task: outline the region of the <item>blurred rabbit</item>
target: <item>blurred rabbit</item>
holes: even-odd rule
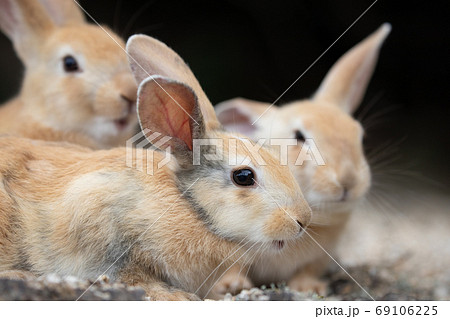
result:
[[[18,278],[27,270],[37,275],[51,273],[94,279],[105,271],[110,277],[132,285],[142,285],[150,298],[158,300],[194,299],[208,295],[214,277],[210,275],[220,266],[227,267],[262,246],[276,247],[277,242],[301,237],[311,218],[311,211],[288,167],[280,165],[270,149],[261,148],[258,155],[268,164],[261,166],[249,150],[245,136],[223,132],[211,104],[190,69],[177,54],[161,42],[143,35],[131,37],[127,45],[132,67],[139,86],[138,111],[141,127],[148,137],[157,132],[163,135],[160,148],[171,152],[174,157],[152,175],[129,167],[126,163],[130,149],[116,148],[111,150],[93,151],[76,146],[11,137],[0,137],[0,271],[18,270]],[[200,166],[194,162],[196,139],[210,139],[224,141],[223,158],[209,159],[204,156]],[[148,150],[147,157],[133,157],[134,165],[146,163],[156,167],[167,158],[164,152]],[[234,154],[240,161],[231,165],[228,160]],[[203,155],[210,155],[211,147],[203,147]],[[250,157],[250,162],[240,163]],[[236,147],[229,147],[231,140]]]
[[[308,236],[287,245],[281,254],[268,256],[264,255],[254,261],[250,270],[250,278],[257,284],[286,281],[292,289],[303,290],[314,290],[322,294],[326,294],[326,284],[319,280],[329,262],[329,258],[319,245],[328,252],[332,251],[346,223],[350,213],[369,189],[371,182],[370,169],[364,155],[362,142],[363,138],[363,128],[351,115],[360,104],[373,72],[378,58],[380,47],[390,31],[391,26],[385,23],[378,30],[348,52],[333,66],[312,98],[290,103],[280,108],[274,107],[269,108],[270,104],[238,98],[221,103],[215,107],[219,121],[230,131],[238,131],[258,139],[290,138],[297,140],[297,145],[289,147],[288,163],[314,213]],[[318,158],[311,156],[315,161],[298,162],[304,146],[310,151],[315,144],[326,165],[317,165]],[[245,282],[241,275],[228,274],[226,280],[217,286],[217,290],[224,294],[231,286],[241,288],[236,282]]]
[[[135,108],[137,86],[129,69],[123,41],[106,27],[100,27],[87,23],[78,5],[72,0],[0,0],[0,28],[11,40],[18,55],[25,67],[25,75],[19,95],[0,108],[0,133],[53,141],[68,141],[94,148],[108,148],[121,145],[136,131],[137,123]]]

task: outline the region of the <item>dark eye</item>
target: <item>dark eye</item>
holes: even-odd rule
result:
[[[246,169],[239,169],[234,171],[232,176],[234,183],[240,186],[251,186],[255,184],[255,176],[254,172],[250,169],[248,168],[244,168]]]
[[[304,142],[305,140],[305,138],[301,131],[297,130],[295,132],[295,138],[299,141]]]
[[[74,57],[69,55],[63,58],[64,70],[67,72],[75,72],[79,71],[79,67],[78,63]]]

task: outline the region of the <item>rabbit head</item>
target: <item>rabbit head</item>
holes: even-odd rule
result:
[[[179,185],[179,189],[211,231],[222,237],[235,241],[239,240],[257,243],[271,242],[299,237],[310,221],[311,211],[289,169],[280,165],[271,150],[251,142],[243,135],[234,135],[224,132],[217,120],[212,106],[192,72],[182,59],[166,45],[152,38],[142,35],[135,35],[129,39],[127,45],[131,66],[139,86],[138,95],[138,115],[141,127],[150,141],[161,149],[171,153],[177,159],[175,172]],[[156,133],[161,133],[159,141],[150,137]]]
[[[135,108],[137,87],[128,65],[124,42],[107,27],[100,27],[87,23],[77,3],[71,0],[0,0],[0,28],[11,40],[17,53],[25,67],[25,76],[20,96],[28,114],[36,121],[59,131],[84,133],[95,140],[102,147],[116,146],[130,137],[136,128],[137,122]]]
[[[238,98],[220,104],[215,108],[219,119],[228,130],[246,132],[254,138],[281,139],[293,139],[295,145],[290,146],[287,154],[288,162],[308,201],[311,206],[321,205],[323,210],[328,207],[334,211],[338,206],[345,207],[352,205],[365,195],[371,185],[371,173],[363,151],[363,128],[351,115],[361,102],[375,66],[381,45],[390,31],[390,24],[384,24],[378,30],[348,52],[336,63],[328,73],[314,96],[310,99],[290,103],[280,108],[272,107],[268,104]]]

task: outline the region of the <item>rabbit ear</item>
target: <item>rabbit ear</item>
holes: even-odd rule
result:
[[[17,52],[22,59],[27,58],[35,58],[38,49],[45,38],[53,29],[54,25],[52,21],[45,11],[41,4],[37,1],[31,0],[0,0],[0,28],[12,41]]]
[[[141,84],[138,93],[137,111],[142,131],[144,132],[151,143],[158,145],[159,148],[164,150],[170,146],[170,150],[178,159],[187,160],[191,163],[193,144],[193,138],[205,138],[205,131],[203,123],[203,118],[199,109],[197,98],[192,89],[186,85],[164,77],[158,76],[146,78]],[[162,134],[151,138],[148,137],[155,133]]]
[[[129,55],[129,62],[134,75],[138,83],[142,82],[146,78],[153,75],[162,75],[185,84],[193,90],[198,98],[199,107],[205,120],[205,124],[208,129],[215,129],[221,127],[214,112],[214,108],[201,87],[191,70],[178,54],[163,43],[153,38],[143,35],[134,35],[127,41],[127,51]]]
[[[383,42],[391,30],[391,24],[385,23],[375,32],[349,51],[336,62],[328,73],[314,96],[314,100],[322,100],[337,104],[348,113],[353,113],[361,102],[375,67],[378,57],[380,48]]]
[[[252,137],[259,127],[258,122],[254,123],[260,117],[264,114],[267,115],[273,111],[268,103],[257,102],[241,98],[237,98],[219,103],[215,108],[216,114],[219,121],[229,132],[237,132]]]
[[[85,18],[83,13],[78,3],[73,0],[38,0],[45,8],[55,24],[61,26],[83,24],[85,23]]]

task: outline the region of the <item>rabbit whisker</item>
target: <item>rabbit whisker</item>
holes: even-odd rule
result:
[[[237,244],[238,248],[236,249],[228,256],[208,275],[202,283],[197,289],[194,293],[196,294],[207,281],[212,275],[214,273],[230,258],[237,252],[244,247],[245,247],[245,245],[249,243],[248,240],[245,244],[241,245],[241,243],[249,236],[246,236]]]
[[[364,120],[369,113],[375,105],[379,104],[378,103],[384,95],[385,93],[385,91],[380,91],[366,104],[361,108],[360,106],[360,110],[359,114],[356,118],[359,122],[363,123]]]
[[[229,269],[233,266],[243,257],[257,244],[259,243],[257,242],[256,242],[250,246],[241,256],[226,269],[221,275],[213,284],[209,289],[205,295],[204,297],[206,298],[211,291],[219,281],[226,273]]]

